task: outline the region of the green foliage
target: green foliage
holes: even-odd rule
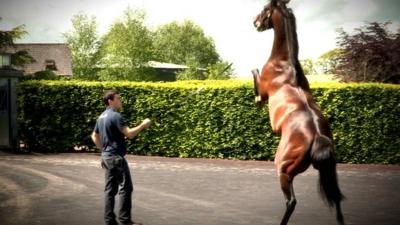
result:
[[[317,65],[320,69],[321,67],[322,72],[328,74],[335,74],[338,63],[338,62],[341,52],[342,51],[338,48],[334,49],[333,49],[321,55],[318,59]]]
[[[173,22],[159,27],[155,32],[154,37],[154,45],[159,54],[158,56],[160,61],[184,65],[188,63],[188,60],[195,59],[198,66],[204,68],[211,64],[215,64],[219,59],[213,39],[205,35],[203,29],[191,21],[190,20],[186,20],[181,23],[177,22]]]
[[[33,79],[42,80],[56,80],[58,79],[58,75],[54,72],[50,70],[42,70],[44,71],[39,71],[34,73],[33,75]]]
[[[20,78],[20,81],[37,80],[64,80],[69,78],[64,78],[60,76],[57,75],[54,71],[50,70],[42,70],[44,71],[40,71],[33,73],[35,74],[27,74]]]
[[[200,68],[200,65],[196,59],[192,57],[192,58],[187,59],[186,64],[188,68],[177,73],[177,80],[204,80],[205,78],[203,73],[205,72]]]
[[[94,148],[90,138],[96,119],[105,107],[100,99],[104,89],[116,88],[123,95],[124,107],[122,113],[132,127],[149,116],[153,121],[152,126],[138,135],[135,140],[128,140],[128,149],[132,154],[183,157],[207,157],[268,160],[273,159],[279,139],[271,130],[267,110],[255,108],[252,82],[234,81],[192,81],[164,83],[100,82],[54,81],[27,81],[19,84],[19,109],[20,137],[30,148],[39,151],[65,151],[77,146],[86,146]],[[337,157],[340,162],[357,163],[400,163],[400,125],[397,120],[400,113],[400,87],[393,85],[369,84],[331,84],[312,86],[312,91],[332,127],[336,144]]]
[[[136,81],[159,81],[159,72],[149,66],[149,61],[157,61],[185,65],[190,68],[180,73],[176,77],[181,80],[204,79],[227,79],[232,75],[233,70],[228,63],[220,59],[212,38],[205,35],[203,29],[191,21],[175,22],[160,26],[152,33],[145,24],[145,11],[128,8],[121,19],[112,24],[108,32],[100,38],[97,34],[97,25],[95,17],[90,18],[84,14],[77,14],[72,18],[73,30],[65,33],[64,36],[71,49],[73,61],[73,70],[74,78],[85,80],[113,81],[117,80]],[[203,72],[207,69],[209,71],[207,75]],[[175,74],[168,74],[172,76],[175,80]]]
[[[37,61],[30,55],[29,54],[26,50],[21,50],[11,55],[11,64],[15,66],[24,66],[22,65],[27,64],[32,63]]]
[[[83,144],[89,144],[87,136],[93,128],[93,110],[99,111],[103,108],[98,100],[99,94],[102,90],[102,84],[93,85],[93,83],[89,86],[85,83],[81,81],[79,82],[75,81],[74,85],[68,81],[26,81],[20,83],[18,98],[18,102],[20,111],[18,115],[20,132],[20,137],[31,150],[46,152],[54,152],[71,150],[75,146]]]
[[[202,80],[207,79],[220,80],[229,79],[232,75],[234,71],[230,63],[221,60],[219,55],[216,50],[214,42],[212,38],[205,35],[203,29],[188,19],[181,23],[177,22],[173,22],[159,27],[155,32],[154,39],[154,45],[158,53],[157,58],[160,61],[186,65],[190,68],[177,74],[177,80]]]
[[[15,40],[22,38],[23,36],[27,34],[27,32],[25,29],[25,25],[20,25],[8,31],[0,30],[0,51],[4,49],[2,48],[9,46],[13,46],[15,42]],[[1,16],[0,19],[1,21]]]
[[[312,60],[313,59],[305,59],[300,61],[303,71],[305,75],[311,75],[316,74],[316,72],[314,64]]]
[[[63,35],[71,50],[72,58],[73,72],[74,78],[78,79],[91,80],[98,80],[98,69],[100,57],[99,52],[100,43],[100,39],[97,33],[97,24],[96,19],[94,16],[90,18],[86,15],[82,13],[75,15],[72,19],[73,30],[65,33]]]
[[[0,52],[4,51],[5,49],[13,46],[16,40],[22,38],[25,34],[26,36],[27,32],[25,29],[25,25],[21,25],[16,27],[11,30],[7,31],[0,30]],[[30,56],[26,50],[20,50],[11,55],[11,65],[14,66],[21,66],[25,64],[35,62],[35,61],[32,56]],[[0,16],[0,20],[2,19]]]
[[[234,72],[234,70],[232,67],[233,64],[225,61],[220,61],[216,63],[208,65],[206,72],[206,76],[205,74],[206,79],[215,80],[227,80],[231,78]]]
[[[336,143],[336,149],[339,161],[354,163],[400,163],[400,156],[398,148],[400,141],[400,125],[397,118],[400,112],[400,86],[390,85],[369,84],[359,85],[352,84],[335,87],[320,89],[315,90],[315,95],[329,121],[334,132],[334,136]]]
[[[148,68],[147,63],[155,58],[151,32],[147,28],[144,24],[145,15],[143,11],[129,9],[126,10],[123,18],[112,25],[110,30],[103,39],[103,44],[101,50],[102,57],[101,62],[101,67],[105,69],[100,72],[100,80],[108,81],[117,80],[129,80],[133,81],[150,80],[154,77],[154,71]]]

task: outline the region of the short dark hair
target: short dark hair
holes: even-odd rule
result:
[[[103,94],[103,99],[104,103],[108,106],[109,105],[108,100],[114,100],[115,95],[116,95],[120,94],[116,91],[118,90],[113,89],[111,90],[109,90],[105,91],[104,96]]]

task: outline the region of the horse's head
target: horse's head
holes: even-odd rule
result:
[[[253,23],[257,30],[261,32],[274,27],[274,18],[276,14],[277,11],[275,9],[278,7],[286,7],[286,4],[291,0],[271,0],[268,4],[264,6],[263,10],[256,16]]]

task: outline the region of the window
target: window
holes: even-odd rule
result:
[[[0,68],[7,67],[11,65],[11,56],[8,54],[0,54]]]
[[[57,70],[57,69],[56,65],[55,60],[46,60],[45,63],[45,69],[48,70],[53,70],[53,71]]]

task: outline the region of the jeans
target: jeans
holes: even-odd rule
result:
[[[132,201],[131,199],[133,188],[130,171],[128,165],[127,161],[122,157],[118,155],[114,155],[112,156],[102,156],[101,164],[103,169],[105,169],[105,212],[104,216],[106,225],[117,225],[116,218],[114,211],[115,199],[115,195],[119,192],[120,201],[119,211],[119,215],[118,220],[123,224],[132,224],[131,215]]]

